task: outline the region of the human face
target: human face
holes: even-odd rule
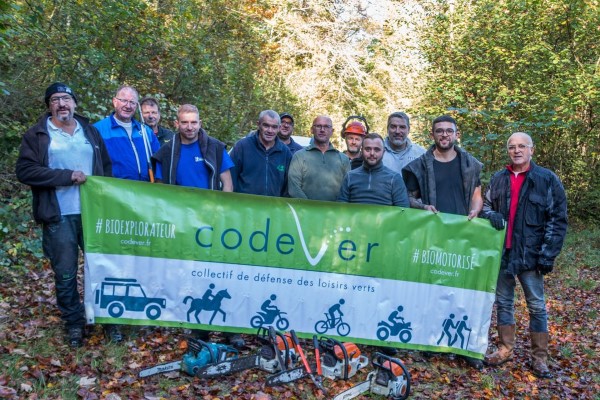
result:
[[[192,112],[188,112],[179,114],[175,123],[177,128],[180,135],[181,140],[182,144],[190,144],[196,142],[198,139],[198,135],[200,127],[200,123],[199,114]]]
[[[278,134],[280,138],[280,139],[285,140],[289,139],[292,134],[294,129],[294,125],[291,119],[287,117],[284,117],[281,121],[281,123],[280,130]]]
[[[376,165],[381,161],[383,157],[384,149],[383,140],[376,138],[378,139],[365,139],[362,143],[362,153],[363,159],[368,165],[372,167]]]
[[[49,108],[52,115],[53,121],[59,123],[66,124],[73,120],[76,103],[73,98],[73,97],[66,93],[55,93],[50,97],[49,102]]]
[[[509,138],[507,145],[508,153],[514,170],[519,171],[524,171],[528,169],[534,152],[533,144],[529,135],[516,133]]]
[[[258,122],[258,129],[259,139],[265,148],[269,148],[274,145],[277,135],[280,129],[280,125],[278,119],[269,117],[270,116],[266,115]]]
[[[144,122],[148,125],[156,132],[158,128],[158,124],[160,120],[160,114],[158,106],[151,103],[146,103],[141,106],[143,118],[144,118]]]
[[[122,88],[113,99],[113,104],[115,111],[115,117],[123,122],[130,122],[133,117],[135,113],[138,102],[138,97],[136,92],[129,88]]]
[[[332,124],[332,120],[328,117],[324,116],[320,116],[314,119],[311,130],[313,134],[314,139],[314,143],[318,145],[324,145],[328,144],[333,133]]]
[[[405,148],[407,144],[408,140],[409,130],[409,126],[403,118],[398,117],[394,117],[389,120],[387,129],[390,146],[395,150],[401,150]]]
[[[353,134],[346,134],[345,136],[345,140],[347,148],[348,153],[353,154],[351,155],[358,154],[360,151],[363,140],[363,137],[361,135]]]
[[[435,143],[436,149],[440,151],[446,151],[452,149],[459,134],[456,127],[452,122],[437,122],[432,129],[432,137]]]

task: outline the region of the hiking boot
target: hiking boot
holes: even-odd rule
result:
[[[482,361],[478,359],[467,356],[461,355],[458,356],[463,359],[470,367],[476,370],[480,371],[483,369],[484,365]]]
[[[238,349],[242,349],[245,345],[245,341],[241,335],[242,334],[238,334],[226,333],[225,336],[228,344]]]
[[[499,366],[512,359],[515,340],[515,325],[500,325],[498,328],[499,343],[496,351],[486,356],[484,362],[486,365],[493,366]]]
[[[392,347],[382,346],[378,346],[377,348],[379,352],[392,357],[396,355],[398,352],[398,350],[396,348]]]
[[[81,347],[83,344],[83,329],[80,327],[70,327],[72,328],[68,328],[67,335],[67,341],[70,347],[75,348]]]
[[[109,341],[110,341],[114,343],[121,343],[124,339],[122,333],[121,333],[119,325],[108,325],[106,326],[105,327],[105,335]]]
[[[546,332],[530,332],[531,339],[532,359],[532,373],[539,378],[545,379],[552,378],[553,376],[548,367],[547,361],[548,359],[548,348],[549,334]]]

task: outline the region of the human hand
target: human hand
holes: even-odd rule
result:
[[[498,212],[492,212],[489,217],[490,222],[493,227],[498,230],[503,230],[505,226],[505,221],[502,214]]]
[[[438,210],[434,207],[436,206],[430,205],[424,205],[423,209],[426,210],[430,211],[434,213],[438,213]]]
[[[72,181],[74,185],[82,184],[87,180],[86,175],[81,171],[73,171],[71,178]]]

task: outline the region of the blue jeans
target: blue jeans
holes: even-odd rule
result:
[[[57,305],[61,313],[61,317],[67,328],[84,326],[86,321],[84,307],[77,288],[77,277],[79,254],[79,248],[83,249],[83,238],[81,214],[61,216],[60,222],[43,225],[43,238],[42,242],[45,255],[49,258],[55,277],[55,288]]]
[[[524,291],[530,319],[529,324],[529,330],[532,332],[548,332],[547,323],[547,314],[544,293],[544,288],[543,275],[535,271],[527,271],[520,274],[515,278],[513,275],[505,273],[505,270],[500,269],[496,291],[496,297],[497,317],[498,325],[515,325],[514,312],[514,302],[516,282],[517,277]]]

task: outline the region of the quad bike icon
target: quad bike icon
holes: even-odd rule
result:
[[[386,321],[382,321],[378,323],[377,335],[378,339],[383,341],[388,339],[391,335],[393,337],[397,335],[402,343],[408,343],[412,338],[412,330],[410,322],[398,322],[393,325]]]

